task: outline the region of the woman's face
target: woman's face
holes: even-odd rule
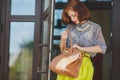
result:
[[[80,22],[79,21],[77,12],[73,11],[74,10],[69,10],[68,13],[69,18],[70,16],[71,21],[75,23],[75,24],[79,24]]]

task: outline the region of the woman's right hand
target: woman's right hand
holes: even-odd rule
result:
[[[61,36],[63,39],[67,39],[68,37],[68,32],[66,30],[62,32]]]

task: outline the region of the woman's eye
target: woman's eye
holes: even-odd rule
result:
[[[76,17],[76,15],[72,15],[68,17],[72,18],[70,17]]]

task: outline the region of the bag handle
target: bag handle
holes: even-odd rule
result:
[[[72,53],[72,35],[70,31],[71,30],[66,29],[66,31],[69,35],[70,32],[70,53]],[[65,42],[65,46],[64,44],[65,50],[66,52],[67,49],[66,44],[66,40]]]

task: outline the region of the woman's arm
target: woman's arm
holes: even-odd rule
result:
[[[66,44],[66,39],[65,39],[61,37],[60,44],[60,50],[63,51],[65,50]]]
[[[96,53],[102,53],[102,50],[99,45],[95,46],[87,47],[81,47],[75,44],[72,46],[75,48],[77,48],[81,51],[89,52]]]
[[[66,47],[66,41],[68,37],[68,33],[65,29],[65,31],[63,31],[61,35],[60,48],[61,51],[64,51]]]

